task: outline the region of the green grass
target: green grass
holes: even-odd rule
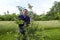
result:
[[[32,40],[60,40],[60,22],[58,21],[37,21],[33,22],[33,24],[30,24],[30,25],[27,32],[28,32],[27,35],[27,40],[29,39]],[[13,21],[0,21],[0,40],[16,40],[18,31],[18,25]]]
[[[46,37],[45,40],[48,40],[46,39],[51,40],[60,40],[60,29],[52,29],[50,30],[45,30]]]

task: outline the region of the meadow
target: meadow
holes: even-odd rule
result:
[[[27,40],[60,40],[60,21],[55,20],[57,21],[52,20],[54,21],[35,21],[31,23],[29,27],[26,28],[29,30],[26,30]],[[16,40],[18,35],[18,24],[17,24],[13,21],[0,21],[0,40]],[[21,38],[22,36],[19,38],[22,40]]]

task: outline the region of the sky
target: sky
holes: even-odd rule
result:
[[[39,15],[43,13],[45,13],[50,10],[50,8],[54,5],[54,1],[60,1],[60,0],[0,0],[0,14],[4,14],[2,13],[7,11],[7,10],[11,13],[9,14],[14,13],[19,14],[19,11],[17,7],[15,6],[21,6],[26,8],[27,10],[28,8],[28,3],[29,3],[34,7],[32,9],[34,10],[32,11]]]

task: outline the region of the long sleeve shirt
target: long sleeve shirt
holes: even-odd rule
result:
[[[19,19],[24,21],[25,22],[22,24],[18,24],[21,26],[25,25],[23,24],[25,23],[27,26],[30,22],[30,17],[28,16],[19,15],[18,18]]]

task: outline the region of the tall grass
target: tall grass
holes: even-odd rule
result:
[[[26,32],[26,39],[29,40],[60,40],[60,30],[59,32],[60,28],[60,22],[56,21],[34,21],[32,22],[31,22],[30,26],[25,28]],[[18,25],[13,21],[0,21],[0,40],[16,40],[18,36]],[[20,33],[20,39],[22,40],[22,36],[23,37]]]

